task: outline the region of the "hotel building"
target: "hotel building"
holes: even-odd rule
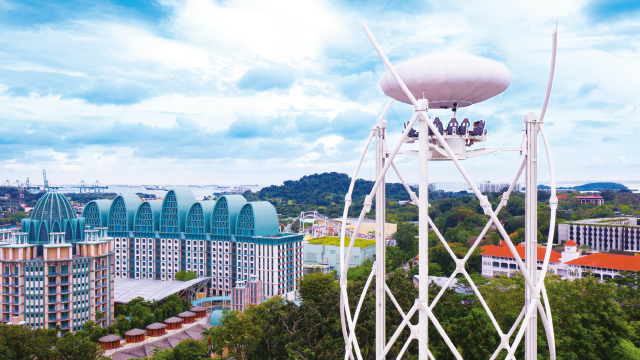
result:
[[[14,233],[0,244],[0,269],[2,269],[2,304],[0,308],[0,319],[4,322],[9,322],[16,318],[34,328],[55,328],[59,325],[63,333],[81,329],[85,321],[93,320],[100,326],[112,326],[114,318],[114,249],[113,239],[106,237],[106,228],[85,229],[83,217],[77,217],[71,204],[64,195],[54,192],[50,192],[43,195],[36,204],[29,218],[21,220],[22,229],[28,231]],[[96,317],[101,312],[100,320]]]
[[[192,192],[187,188],[178,188],[169,191],[163,200],[142,201],[136,194],[118,195],[113,201],[101,200],[89,202],[84,209],[85,222],[91,226],[108,228],[108,234],[115,239],[115,276],[121,278],[174,280],[176,271],[195,271],[199,277],[211,277],[210,294],[229,296],[237,280],[247,280],[255,274],[264,283],[264,296],[282,295],[295,290],[302,273],[302,234],[280,234],[277,213],[270,202],[247,202],[242,195],[225,195],[214,201],[196,201]]]

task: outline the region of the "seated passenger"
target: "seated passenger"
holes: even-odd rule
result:
[[[454,118],[452,118],[449,123],[447,129],[447,134],[449,135],[453,135],[457,134],[458,127],[458,123],[456,119]]]
[[[465,118],[458,128],[458,134],[465,136],[470,126],[470,123],[468,119],[466,118]]]
[[[418,137],[418,133],[415,129],[411,128],[408,133],[407,137],[412,138],[416,138]],[[406,131],[407,126],[409,123],[408,121],[404,123],[404,128]]]
[[[443,125],[439,118],[437,117],[436,117],[433,123],[434,125],[438,130],[441,135],[445,134],[444,133]],[[434,135],[432,134],[430,133],[430,135]]]
[[[474,123],[474,128],[471,134],[475,136],[482,136],[484,133],[485,123],[482,119]]]

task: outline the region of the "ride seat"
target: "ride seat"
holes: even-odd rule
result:
[[[448,135],[452,135],[457,134],[458,128],[458,123],[456,119],[454,118],[452,118],[449,123],[447,127],[447,133]]]
[[[438,130],[441,135],[445,134],[444,133],[443,125],[439,118],[437,117],[436,117],[433,123],[434,125]],[[429,135],[434,135],[430,128],[429,130]]]
[[[466,135],[467,132],[470,127],[470,123],[468,119],[466,118],[465,118],[458,128],[458,134],[461,135]]]

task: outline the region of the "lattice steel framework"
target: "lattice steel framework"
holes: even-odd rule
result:
[[[524,158],[509,188],[503,195],[499,205],[493,209],[486,196],[482,195],[460,161],[430,119],[428,113],[428,99],[416,100],[380,47],[367,25],[363,22],[363,28],[387,68],[398,83],[415,108],[415,113],[392,149],[386,145],[386,121],[383,120],[393,101],[389,102],[373,128],[360,155],[345,200],[341,236],[340,255],[344,264],[341,270],[340,285],[341,290],[340,303],[343,334],[345,339],[345,359],[363,359],[355,333],[355,328],[366,293],[375,275],[376,283],[376,359],[383,360],[404,329],[409,327],[411,334],[396,358],[401,358],[412,340],[418,340],[420,360],[435,359],[428,349],[428,321],[432,323],[455,357],[460,360],[461,356],[432,312],[434,308],[455,277],[460,273],[467,280],[491,321],[501,340],[491,359],[495,359],[502,349],[507,351],[506,359],[515,359],[514,354],[521,341],[525,337],[525,360],[537,359],[537,317],[539,312],[547,337],[551,359],[555,359],[555,344],[550,307],[544,284],[544,279],[548,269],[554,235],[557,204],[555,176],[551,152],[543,124],[553,82],[556,55],[557,33],[556,27],[552,33],[552,58],[547,90],[539,118],[531,111],[524,116],[525,134],[518,150]],[[428,215],[428,175],[429,143],[428,128],[432,132],[475,195],[489,220],[473,245],[462,259],[457,258],[442,235]],[[419,254],[421,261],[419,269],[419,297],[406,313],[400,306],[385,282],[384,208],[385,200],[384,185],[385,175],[391,166],[408,192],[413,203],[419,207]],[[464,266],[469,258],[492,225],[496,227],[513,255],[525,280],[525,304],[516,321],[507,333],[502,331],[495,318]],[[352,316],[348,301],[346,274],[357,234],[365,216],[370,211],[374,195],[376,197],[377,247],[376,260]],[[537,142],[538,132],[542,135],[548,161],[551,184],[551,193],[549,204],[551,209],[550,224],[542,270],[537,271]],[[506,204],[513,189],[524,169],[526,173],[525,212],[525,262],[522,261],[508,235],[496,216]],[[359,170],[368,148],[374,138],[376,139],[376,181],[371,192],[367,195],[347,249],[344,244],[346,220],[353,190]],[[428,228],[431,227],[456,264],[456,268],[446,283],[430,304],[428,296]],[[404,180],[393,160],[400,150],[416,120],[419,124],[419,197],[414,193]],[[385,337],[385,303],[387,295],[403,319],[389,340]],[[417,311],[419,318],[417,325],[409,321]]]

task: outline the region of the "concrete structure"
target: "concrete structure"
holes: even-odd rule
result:
[[[126,332],[125,331],[126,341],[128,343],[136,343],[141,342],[145,340],[146,332],[145,330],[135,328]]]
[[[85,219],[77,216],[68,200],[64,195],[54,192],[50,192],[43,195],[36,204],[30,217],[21,221],[22,228],[27,232],[13,232],[11,242],[0,242],[0,269],[2,269],[2,305],[0,309],[0,319],[8,323],[12,317],[18,317],[28,325],[35,328],[54,328],[59,325],[63,333],[80,330],[86,320],[92,320],[101,326],[112,326],[114,318],[114,243],[112,238],[107,237],[106,228],[85,229]],[[102,313],[104,317],[96,319],[97,313]]]
[[[138,343],[126,343],[119,348],[105,351],[104,356],[116,360],[140,359],[152,356],[152,352],[158,348],[162,350],[175,348],[180,342],[187,339],[198,340],[203,340],[202,332],[212,327],[209,324],[209,317],[207,316],[194,323],[186,325],[182,328],[174,330],[166,330],[164,335],[148,337],[143,341]]]
[[[147,335],[151,337],[154,336],[161,336],[166,334],[166,328],[169,327],[165,324],[160,323],[156,322],[156,323],[151,324],[146,327],[147,331]]]
[[[183,324],[189,324],[193,323],[196,319],[196,314],[192,312],[188,311],[184,311],[186,312],[179,313],[177,316],[183,320]]]
[[[196,318],[199,319],[205,317],[207,314],[207,310],[205,307],[199,306],[195,306],[188,310],[196,314]]]
[[[631,217],[609,218],[591,219],[567,222],[558,224],[558,238],[561,243],[571,240],[575,241],[580,246],[587,245],[591,250],[598,251],[627,251],[640,252],[640,226],[638,226],[638,219]]]
[[[98,339],[100,344],[101,348],[105,350],[109,350],[113,349],[118,348],[122,345],[121,344],[122,337],[119,336],[114,334],[112,334],[100,338]]]
[[[340,254],[340,247],[335,245],[314,244],[304,243],[304,263],[307,265],[328,265],[329,271],[334,270],[339,270],[341,267]],[[351,267],[358,266],[365,260],[370,260],[375,261],[376,257],[376,246],[373,245],[362,248],[358,247],[353,247],[353,254],[350,259],[348,266]]]
[[[478,187],[479,191],[483,193],[488,192],[502,192],[502,189],[507,188],[509,188],[511,184],[509,183],[491,183],[491,181],[485,181],[481,183],[480,183]],[[513,191],[521,191],[522,188],[520,183],[516,183],[513,189]]]
[[[225,195],[214,201],[197,201],[190,189],[178,188],[169,191],[163,200],[141,201],[138,196],[131,194],[118,195],[113,201],[99,200],[88,203],[83,213],[91,226],[107,227],[109,235],[115,238],[115,278],[173,280],[177,271],[195,271],[198,277],[209,278],[210,294],[229,296],[236,280],[245,280],[256,274],[264,283],[265,296],[281,295],[295,290],[302,273],[302,234],[279,234],[277,212],[269,202],[247,202],[242,195]]]
[[[590,195],[588,196],[578,196],[579,203],[582,204],[591,203],[599,205],[603,205],[604,203],[604,199],[602,196],[598,195]]]
[[[173,330],[178,329],[182,327],[183,319],[182,319],[178,317],[172,317],[167,319],[166,320],[165,318],[164,323],[168,325],[167,331],[168,330]]]
[[[231,303],[231,310],[238,311],[242,311],[249,305],[259,305],[264,299],[263,283],[256,275],[247,280],[242,280],[238,281],[232,292]]]

